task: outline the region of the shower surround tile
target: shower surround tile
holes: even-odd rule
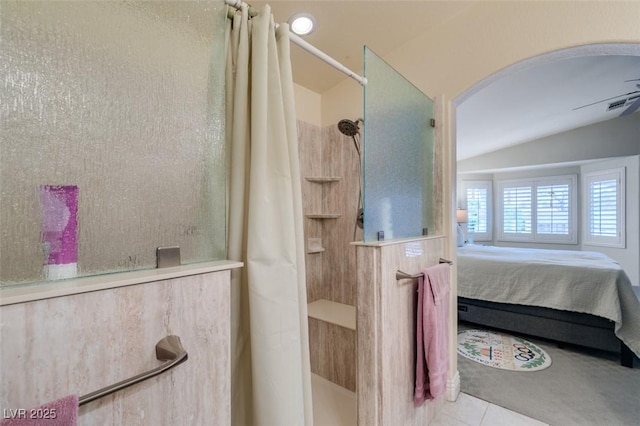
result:
[[[188,360],[170,371],[80,407],[79,424],[173,425],[178,424],[230,424],[230,364],[229,345],[230,331],[229,270],[107,290],[4,306],[0,310],[2,320],[1,337],[0,405],[3,409],[30,408],[70,394],[83,395],[159,366],[160,362],[155,357],[155,344],[166,335],[178,335],[189,355]]]
[[[340,303],[355,305],[355,279],[356,267],[355,250],[351,243],[362,238],[361,230],[357,229],[354,235],[358,204],[358,193],[360,176],[359,167],[359,158],[355,149],[352,138],[342,135],[334,125],[323,128],[323,165],[327,174],[342,176],[341,180],[329,186],[324,189],[323,201],[326,211],[342,213],[342,217],[332,223],[324,223],[324,229],[327,251],[323,267],[323,274],[328,283],[330,292],[327,298]]]
[[[309,334],[313,337],[310,341],[311,368],[312,372],[342,387],[354,392],[356,391],[356,331],[313,318],[309,318]]]
[[[301,184],[303,212],[307,214],[322,212],[322,204],[321,200],[323,184],[309,181],[305,177],[318,177],[323,176],[322,169],[322,154],[320,141],[321,131],[319,127],[301,121],[297,121],[299,145],[299,156],[301,175]],[[309,253],[305,250],[307,293],[308,302],[324,298],[324,283],[322,279],[323,252]],[[310,238],[322,238],[322,221],[311,219],[304,217],[304,235],[305,245]]]
[[[298,120],[298,129],[303,207],[305,213],[336,213],[342,215],[338,219],[324,220],[304,219],[305,242],[312,238],[321,238],[324,251],[319,253],[306,253],[307,298],[309,303],[322,299],[354,306],[356,302],[356,252],[351,243],[354,239],[354,228],[357,214],[360,173],[359,159],[351,138],[341,134],[335,126],[319,127]],[[309,329],[312,372],[352,391],[356,389],[356,364],[355,331],[322,321],[309,318]],[[340,177],[337,181],[320,183],[310,182],[304,177]],[[355,240],[362,239],[361,230],[357,229]]]
[[[338,219],[322,220],[304,218],[305,241],[311,238],[321,238],[325,252],[306,255],[307,269],[307,294],[309,303],[321,298],[355,306],[355,250],[350,242],[362,239],[362,232],[358,228],[354,240],[354,228],[357,214],[360,173],[359,159],[353,144],[352,138],[342,135],[335,126],[320,127],[301,121],[297,121],[302,188],[303,208],[305,213],[336,213],[342,215]],[[305,177],[340,177],[338,181],[321,183],[308,181]]]

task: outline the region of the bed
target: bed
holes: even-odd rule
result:
[[[520,333],[622,354],[620,364],[631,367],[640,365],[640,301],[626,274],[619,264],[602,253],[584,251],[550,250],[471,245],[458,247],[458,316],[460,320]]]

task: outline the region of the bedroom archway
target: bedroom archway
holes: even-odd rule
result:
[[[466,100],[494,82],[509,75],[531,68],[565,59],[588,56],[618,55],[627,56],[640,56],[640,44],[636,43],[597,43],[565,48],[556,50],[531,57],[506,66],[498,71],[478,81],[467,89],[462,92],[451,101],[452,105],[455,110]]]
[[[487,92],[506,88],[504,81],[513,81],[523,75],[531,76],[535,73],[554,73],[558,70],[566,71],[566,64],[592,64],[606,70],[618,67],[622,70],[619,74],[621,80],[631,80],[612,90],[612,94],[621,95],[630,91],[635,98],[640,92],[640,87],[636,89],[637,80],[640,76],[636,71],[640,65],[640,43],[600,43],[561,49],[522,60],[504,68],[482,79],[452,100],[452,124],[456,147],[469,140],[469,133],[460,120],[469,119],[470,112],[478,111],[479,116],[484,112],[477,105],[486,109],[484,104],[478,103],[476,99],[488,99]],[[555,167],[602,159],[638,155],[638,145],[629,129],[637,133],[637,113],[618,120],[620,113],[631,104],[629,100],[624,108],[605,111],[609,102],[598,102],[595,108],[606,115],[595,117],[586,117],[589,121],[562,128],[550,129],[548,135],[563,134],[576,138],[576,129],[600,121],[599,133],[618,131],[623,125],[629,135],[624,142],[602,144],[601,135],[588,144],[580,145],[580,156],[574,156],[576,150],[567,149],[577,145],[575,140],[572,144],[563,145],[564,153],[554,153],[560,157],[552,161],[545,150],[538,149],[538,157],[533,148],[554,146],[550,137],[544,139],[532,138],[498,151],[501,159],[496,161],[497,155],[479,155],[461,160],[460,153],[456,153],[456,177],[470,170],[504,169],[519,170],[544,167]],[[604,248],[600,250],[620,263],[627,270],[633,284],[640,285],[640,270],[635,261],[640,252],[640,223],[630,219],[638,215],[638,207],[635,203],[627,207],[627,236],[628,242],[623,250]],[[564,120],[575,120],[576,111],[570,111],[575,104],[568,108],[565,100],[573,90],[582,90],[583,85],[572,86],[569,82],[565,83],[567,74],[562,74],[563,80],[533,77],[536,90],[544,93],[543,83],[554,89],[545,102],[550,106],[543,113],[548,115],[554,112],[553,105],[564,103],[567,113],[560,107],[559,116]],[[578,225],[576,241],[560,245],[549,246],[541,242],[538,248],[548,248],[588,250],[582,248],[582,231]],[[524,96],[511,93],[503,97],[511,109],[519,111],[518,103],[523,102],[527,105],[533,101]],[[475,143],[482,143],[482,129],[473,127]],[[586,104],[592,99],[606,99],[605,92],[584,97]],[[589,71],[577,68],[575,80],[579,82],[588,81],[580,78]],[[516,123],[520,122],[524,126],[535,124],[512,115],[511,119]],[[522,143],[537,139],[546,143],[530,144],[527,149]],[[632,181],[636,180],[637,166],[631,168]],[[495,232],[490,238],[492,244],[499,245]],[[604,65],[592,60],[599,57],[608,60]],[[461,195],[456,191],[455,207],[459,206]],[[597,78],[609,78],[600,71],[594,73]],[[528,81],[520,78],[519,82],[525,86]],[[569,92],[565,87],[555,88],[558,84],[570,87]],[[633,193],[637,190],[633,185],[629,190]],[[577,216],[576,220],[579,226],[582,218]],[[511,91],[518,92],[518,87],[511,87]],[[613,97],[610,102],[615,102],[619,97]],[[535,113],[530,107],[527,112]],[[612,70],[605,74],[615,74]],[[496,152],[495,148],[486,150]]]
[[[457,131],[461,119],[458,114],[460,106],[477,95],[483,90],[498,82],[502,79],[523,71],[529,71],[561,61],[584,57],[613,56],[629,56],[640,57],[640,43],[602,43],[563,48],[531,57],[505,66],[498,71],[478,80],[457,96],[451,100],[451,125],[453,146],[457,146],[459,135]],[[633,230],[626,235],[633,234],[634,241],[629,243],[635,246],[635,265],[637,269],[638,247],[640,236],[638,229],[637,199],[634,216],[627,214],[627,220],[633,221]],[[636,138],[635,163],[636,172],[634,176],[636,180],[635,188],[637,188],[637,161],[638,148]],[[458,174],[459,166],[456,160],[454,178]],[[640,118],[640,113],[634,113],[636,124]],[[637,278],[631,284],[640,284]],[[632,190],[632,194],[637,193],[637,189]],[[638,82],[632,82],[633,87]],[[640,78],[640,74],[633,77]],[[453,211],[450,216],[455,217]],[[458,193],[459,189],[453,192]],[[457,198],[454,196],[454,203]],[[453,157],[458,158],[457,154]],[[585,248],[581,250],[589,250]]]

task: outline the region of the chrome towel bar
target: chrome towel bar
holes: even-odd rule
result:
[[[161,361],[167,361],[156,368],[122,381],[80,397],[79,402],[80,406],[118,391],[158,375],[186,361],[188,357],[188,354],[181,344],[179,336],[169,335],[160,340],[156,345],[156,358]]]
[[[396,280],[409,279],[417,279],[421,277],[425,275],[422,273],[411,275],[405,272],[398,270],[396,272]],[[453,266],[453,262],[449,260],[442,258],[439,259],[439,264],[441,264],[445,263]]]

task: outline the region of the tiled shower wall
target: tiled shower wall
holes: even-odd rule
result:
[[[360,172],[358,155],[352,138],[342,135],[335,125],[322,128],[298,120],[299,149],[301,169],[303,208],[305,214],[340,214],[338,219],[304,219],[304,230],[307,249],[309,238],[320,238],[324,252],[306,253],[306,269],[308,302],[324,299],[349,305],[356,306],[356,249],[350,242],[362,239],[362,230],[358,228],[354,231],[357,215]],[[314,318],[309,318],[309,329],[312,372],[352,391],[356,391],[356,331]],[[306,177],[340,177],[338,181],[321,183],[307,181]]]
[[[309,238],[321,238],[324,252],[306,254],[307,294],[309,302],[324,299],[356,306],[356,250],[350,243],[354,241],[362,241],[362,231],[359,227],[353,235],[357,214],[360,175],[359,160],[352,138],[342,135],[335,125],[320,127],[298,120],[299,151],[301,171],[303,208],[305,214],[329,213],[342,214],[339,219],[304,219],[305,243],[308,247]],[[443,220],[444,198],[442,185],[434,183],[434,223],[429,235],[442,235],[444,230]],[[442,182],[444,178],[443,171],[444,153],[442,145],[436,145],[434,152],[434,182]],[[308,181],[305,177],[340,177],[339,181],[321,183]]]
[[[336,384],[353,392],[356,392],[356,370],[357,366],[356,347],[357,336],[356,331],[314,318],[309,318],[310,354],[310,362],[312,372]]]
[[[303,208],[305,214],[341,214],[338,219],[304,219],[305,242],[308,246],[309,238],[321,238],[324,252],[306,254],[307,288],[308,301],[312,302],[319,299],[325,299],[349,305],[356,305],[356,263],[355,248],[349,243],[362,240],[362,230],[357,228],[354,238],[354,229],[357,215],[360,172],[358,155],[355,149],[352,138],[342,135],[335,125],[322,128],[302,121],[298,121],[299,150],[301,167]],[[309,182],[305,177],[341,177],[337,182]]]

